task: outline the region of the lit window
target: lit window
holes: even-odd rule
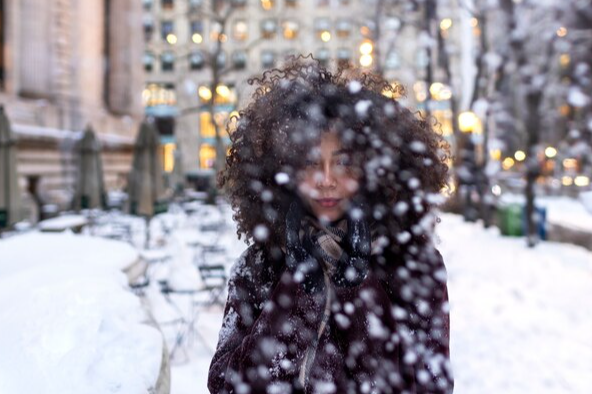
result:
[[[337,36],[341,38],[346,38],[350,36],[352,29],[352,24],[351,20],[347,19],[339,19],[336,24],[336,28]]]
[[[329,19],[327,18],[316,18],[314,21],[314,27],[317,37],[323,39],[323,41],[329,41],[322,38],[329,34],[330,34],[331,24]]]
[[[282,52],[282,56],[281,54],[283,60],[287,60],[289,57],[294,56],[298,56],[298,52],[295,48],[291,48]]]
[[[189,6],[191,11],[199,9],[203,3],[203,0],[189,0]]]
[[[174,34],[174,25],[172,21],[162,21],[161,24],[161,37],[163,40],[167,40],[167,38],[170,34]]]
[[[158,84],[152,83],[147,85],[142,94],[144,106],[149,107],[161,105],[176,105],[176,95],[175,88],[173,84]]]
[[[397,69],[400,65],[400,60],[398,54],[394,51],[390,51],[387,55],[385,61],[385,68],[388,69]]]
[[[274,67],[275,63],[275,52],[274,52],[270,50],[265,50],[261,51],[261,60],[262,68],[266,69]]]
[[[236,102],[236,93],[234,87],[230,86],[222,85],[218,85],[216,91],[215,104],[232,104]],[[212,93],[209,86],[201,85],[198,90],[198,94],[202,103],[205,103],[210,101],[212,97]]]
[[[163,167],[164,171],[169,173],[173,171],[174,165],[174,153],[176,149],[176,144],[172,143],[167,143],[162,146],[163,154]]]
[[[195,21],[190,21],[190,29],[191,39],[193,43],[197,44],[201,44],[203,41],[203,25],[202,21],[193,20]]]
[[[199,20],[192,20],[194,21],[190,21],[190,31],[191,35],[196,34],[203,34],[203,22]]]
[[[285,39],[291,40],[297,37],[299,29],[299,26],[297,22],[292,20],[287,20],[282,23],[283,35]]]
[[[226,66],[226,62],[227,58],[226,53],[223,51],[221,51],[218,55],[216,61],[217,59],[217,65],[219,68],[223,68]]]
[[[190,61],[190,69],[193,70],[201,70],[203,67],[205,63],[205,59],[203,53],[200,51],[196,51],[192,53],[191,54],[189,59]]]
[[[348,48],[339,48],[337,51],[337,55],[338,65],[341,67],[347,66],[349,63],[351,59],[352,55],[352,51]]]
[[[416,66],[420,68],[424,68],[428,66],[429,60],[427,50],[424,49],[417,52],[416,57]]]
[[[329,49],[325,48],[320,48],[316,53],[316,58],[320,63],[321,65],[325,67],[328,65],[330,58],[330,53]]]
[[[245,51],[243,50],[237,50],[232,53],[232,54],[231,58],[233,67],[236,69],[245,69],[247,64],[247,55]]]
[[[274,19],[266,19],[262,21],[260,26],[261,30],[261,35],[265,38],[269,39],[274,38],[277,30],[277,21]]]
[[[143,24],[144,34],[145,41],[150,41],[152,37],[154,30],[154,21],[151,15],[145,15],[143,20]]]
[[[394,17],[388,17],[385,21],[385,27],[387,31],[398,31],[401,25],[401,21],[398,18]]]
[[[274,7],[275,3],[275,0],[261,0],[261,5],[264,10],[270,10]]]
[[[148,51],[144,53],[143,62],[145,71],[149,72],[153,71],[154,64],[155,58],[154,53]]]
[[[172,10],[174,7],[174,1],[172,0],[162,0],[161,2],[161,6],[163,10]]]
[[[368,20],[361,26],[360,30],[361,34],[365,37],[371,37],[374,35],[376,28],[374,21],[370,20]]]
[[[173,52],[168,51],[163,53],[160,57],[161,61],[161,70],[164,71],[173,71],[174,69],[175,56],[174,56]]]
[[[200,168],[213,168],[215,162],[216,156],[216,151],[215,147],[209,144],[201,144],[200,151],[199,156],[200,154]],[[201,120],[202,129],[203,131],[203,125],[207,127],[208,123],[210,128],[213,128],[209,122],[209,118],[204,121],[204,117],[205,113],[202,116],[202,122]],[[202,137],[204,134],[202,131]]]
[[[248,36],[248,26],[245,20],[238,20],[234,22],[233,35],[233,37],[237,40],[242,41],[246,40]]]

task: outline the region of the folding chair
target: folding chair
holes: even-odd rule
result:
[[[214,354],[207,341],[196,328],[196,325],[199,314],[194,301],[195,295],[203,291],[202,289],[198,290],[179,290],[173,289],[169,286],[167,281],[159,281],[161,288],[161,292],[169,305],[174,309],[177,314],[176,318],[172,320],[164,322],[158,322],[161,327],[171,326],[175,327],[176,331],[173,345],[170,347],[169,356],[171,360],[175,359],[178,350],[191,343],[192,338],[198,338],[207,349]],[[189,310],[186,314],[179,305],[173,298],[174,295],[186,296],[189,297]]]
[[[202,264],[197,267],[204,285],[204,291],[208,292],[208,300],[203,305],[211,306],[216,304],[222,306],[226,305],[225,304],[224,294],[226,289],[227,277],[224,265],[210,265]],[[198,300],[197,304],[200,304]]]

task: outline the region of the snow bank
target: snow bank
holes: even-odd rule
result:
[[[31,267],[0,279],[0,385],[0,392],[4,394],[19,393],[41,393],[54,394],[145,393],[157,382],[162,354],[162,337],[157,330],[142,323],[147,319],[139,300],[126,287],[127,280],[124,274],[110,267],[86,265],[55,264]]]
[[[139,300],[127,287],[127,276],[121,271],[137,259],[137,252],[126,243],[63,233],[55,234],[31,233],[0,241],[0,394],[36,393],[53,394],[146,393],[158,380],[162,358],[162,336],[159,331],[145,324],[147,316]]]

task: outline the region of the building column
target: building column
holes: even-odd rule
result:
[[[53,95],[51,79],[53,68],[51,49],[51,18],[47,17],[51,14],[53,1],[48,0],[22,0],[20,4],[19,13],[19,57],[20,68],[19,73],[19,93],[25,97],[49,98]]]
[[[106,99],[108,108],[112,113],[126,115],[141,115],[142,111],[141,95],[142,89],[142,64],[141,60],[143,50],[142,31],[142,3],[137,0],[106,0],[108,22],[106,26],[108,30],[106,36],[107,73],[106,80]]]

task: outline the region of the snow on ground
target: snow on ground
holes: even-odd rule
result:
[[[439,246],[448,268],[451,311],[451,351],[456,380],[455,394],[517,393],[557,394],[569,393],[592,394],[592,338],[589,331],[592,325],[592,254],[579,247],[563,244],[543,243],[532,249],[528,249],[523,238],[502,238],[497,229],[483,230],[479,224],[464,223],[460,217],[444,214],[438,231],[441,241]]]
[[[543,394],[592,393],[592,338],[589,331],[592,325],[592,254],[579,247],[563,244],[543,243],[532,249],[528,249],[523,238],[503,238],[497,229],[484,230],[479,224],[464,223],[460,217],[444,214],[438,229],[439,245],[448,269],[451,310],[451,352],[456,381],[455,394]],[[213,349],[217,342],[217,332],[221,324],[222,308],[212,308],[201,312],[197,326],[207,345],[197,340],[188,351],[189,362],[172,367],[172,394],[206,393],[207,373]],[[233,231],[229,230],[224,239],[236,251],[244,249],[244,245],[232,237]]]
[[[478,224],[464,223],[459,216],[444,214],[437,230],[440,248],[448,268],[451,309],[451,351],[456,380],[455,394],[536,394],[592,393],[592,341],[590,331],[592,319],[592,252],[566,244],[542,243],[534,249],[528,249],[523,238],[503,238],[496,228],[485,230]],[[126,289],[125,278],[119,270],[122,264],[66,264],[74,252],[79,256],[100,257],[101,253],[88,250],[50,255],[41,252],[42,241],[21,236],[0,242],[0,246],[15,242],[33,246],[38,259],[54,260],[51,265],[26,264],[19,267],[4,261],[6,270],[0,278],[0,393],[66,393],[143,392],[157,375],[160,362],[162,339],[157,331],[143,324],[140,301]],[[203,255],[211,263],[223,263],[229,268],[247,246],[237,239],[229,208],[225,206],[220,212],[211,206],[190,218],[179,213],[161,217],[151,223],[153,241],[178,238],[194,249],[193,244],[218,244],[226,247],[222,254]],[[222,318],[222,306],[197,308],[197,333],[173,360],[171,371],[171,394],[205,393],[209,365],[217,340]],[[155,281],[146,291],[156,321],[179,315],[164,298]],[[170,263],[158,263],[164,274],[169,274],[175,259],[183,257],[178,246]],[[226,224],[220,237],[210,238],[215,232],[206,229],[218,225],[222,217]],[[165,338],[174,342],[175,326],[163,327]],[[550,212],[560,207],[557,202],[551,202]],[[75,237],[64,234],[48,236]]]
[[[214,305],[191,310],[197,311],[196,328],[198,336],[190,338],[190,343],[176,353],[171,363],[171,394],[184,394],[207,393],[207,376],[210,362],[215,350],[218,339],[218,332],[222,323],[223,308],[218,305]],[[213,244],[223,246],[225,250],[221,255],[216,253],[205,255],[208,264],[222,264],[226,266],[228,273],[233,264],[247,247],[243,241],[237,239],[236,230],[232,220],[232,211],[228,205],[223,205],[221,211],[210,207],[199,204],[199,220],[195,221],[196,226],[209,226],[223,220],[225,227],[222,233],[212,239],[213,235],[207,231],[195,233],[195,229],[178,229],[173,231],[173,237],[180,237],[191,244],[195,243],[209,246]],[[152,305],[153,315],[158,322],[168,322],[178,314],[162,296],[156,288],[152,286],[147,292],[148,303]],[[169,264],[161,267],[162,272],[154,272],[154,276],[167,275],[170,282],[172,276],[173,266],[178,267],[184,263],[174,260],[182,257],[177,254]],[[172,327],[165,324],[161,326],[170,350],[178,331],[176,327]],[[189,315],[188,310],[187,299],[181,295],[177,297],[170,296],[185,316]]]

